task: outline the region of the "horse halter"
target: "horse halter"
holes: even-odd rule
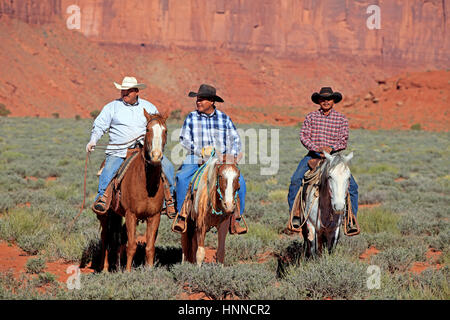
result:
[[[164,127],[160,120],[158,118],[154,118],[149,121],[148,120],[146,127],[146,134],[144,135],[146,139],[146,135],[151,129],[149,127],[152,122],[156,121],[162,126],[160,127]],[[153,164],[151,160],[149,160],[146,158],[146,154],[147,152],[142,152],[142,155],[144,160],[146,164]],[[161,151],[163,152],[165,144],[163,142],[162,144],[162,149]],[[145,151],[146,146],[145,145],[148,144],[144,142],[144,149],[143,151]],[[150,145],[150,149],[148,153],[150,153],[152,152],[152,148]],[[167,131],[164,131],[163,129],[164,135],[167,135]],[[162,136],[161,139],[163,138]]]
[[[222,193],[220,189],[219,180],[219,175],[216,180],[216,191],[219,196],[220,201],[223,201],[224,199]],[[221,211],[216,211],[215,208],[212,207],[212,213],[217,215],[221,215],[224,213]],[[236,201],[238,194],[238,192],[240,188],[238,188],[235,192],[234,197],[234,201]],[[219,169],[223,164],[219,164],[217,168],[217,172]],[[238,167],[238,176],[239,178],[240,171]],[[237,164],[236,165],[237,167]]]

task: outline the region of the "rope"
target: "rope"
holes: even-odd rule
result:
[[[308,219],[315,201],[319,198],[317,193],[318,189],[318,185],[317,183],[319,180],[321,169],[319,169],[312,172],[308,173],[310,174],[305,174],[304,181],[297,194],[297,197],[300,197],[299,202],[300,200],[299,206],[303,215],[304,220],[299,228],[293,228],[292,221],[294,210],[291,210],[289,223],[289,227],[292,231],[296,231],[302,228],[305,223],[306,223]],[[306,208],[306,204],[303,200],[303,189],[306,184],[311,185],[311,187],[315,189],[314,192],[314,197],[313,201],[310,206],[306,216],[306,218],[304,214]],[[297,202],[295,198],[294,203]]]
[[[86,194],[87,167],[89,159],[89,152],[87,152],[86,155],[84,173],[84,182],[83,201],[78,214],[77,215],[73,220],[69,226],[68,231],[65,236],[65,240],[67,237],[70,233],[74,224],[81,214],[85,204]]]
[[[86,195],[86,189],[87,173],[87,169],[89,158],[89,156],[90,152],[86,152],[85,166],[84,171],[84,180],[83,199],[82,204],[78,213],[74,219],[72,221],[68,228],[68,232],[66,233],[65,238],[70,234],[74,225],[76,221],[80,216],[82,212],[85,205]],[[118,144],[100,144],[95,146],[96,149],[98,146],[102,147],[115,146],[128,145],[128,144],[138,140],[139,139],[145,136],[145,134],[143,134],[138,137],[127,142]],[[114,149],[109,149],[109,150],[117,150],[128,149],[129,147],[127,146],[126,147]],[[109,148],[99,148],[103,150],[108,150],[108,149]]]

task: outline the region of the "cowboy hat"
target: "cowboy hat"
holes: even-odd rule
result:
[[[312,94],[311,98],[314,103],[319,104],[319,98],[323,98],[324,99],[329,100],[333,99],[336,104],[342,100],[342,94],[338,92],[333,92],[333,90],[329,87],[322,87],[319,93],[316,92]]]
[[[115,87],[118,89],[123,90],[127,90],[133,88],[143,89],[146,88],[146,85],[137,83],[137,81],[135,77],[131,77],[125,76],[127,77],[124,77],[121,85],[115,82],[114,83]]]
[[[199,87],[198,92],[189,92],[188,96],[191,97],[196,97],[205,98],[212,101],[223,102],[225,101],[220,97],[216,95],[216,90],[215,88],[211,86],[206,84],[203,84]]]

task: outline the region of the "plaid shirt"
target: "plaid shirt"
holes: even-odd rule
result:
[[[305,148],[311,151],[320,152],[320,149],[324,147],[331,147],[335,151],[344,150],[347,146],[347,142],[349,134],[349,127],[347,118],[342,114],[332,109],[328,115],[324,115],[323,111],[319,109],[308,114],[305,119],[300,134],[300,139]]]
[[[212,146],[223,154],[231,154],[238,155],[241,149],[241,142],[240,137],[236,130],[236,128],[230,118],[224,113],[216,109],[213,113],[209,115],[195,111],[191,112],[185,119],[180,135],[180,142],[190,153],[201,157],[201,151],[203,147]]]

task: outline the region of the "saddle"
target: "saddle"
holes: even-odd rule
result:
[[[127,149],[127,154],[125,159],[117,171],[115,175],[108,185],[101,199],[105,201],[105,211],[100,211],[95,208],[95,202],[91,209],[98,215],[103,215],[107,211],[111,204],[114,211],[118,210],[120,199],[120,184],[123,178],[131,163],[135,160],[138,155],[141,148],[137,148]],[[97,173],[97,176],[99,176],[103,170],[105,163],[105,159],[101,165],[100,169]]]
[[[172,231],[181,234],[187,231],[187,223],[184,223],[184,228],[182,229],[177,225],[178,217],[182,217],[186,220],[190,213],[198,190],[198,186],[207,164],[206,162],[200,166],[194,174],[189,184],[188,189],[181,210],[176,215],[171,227]],[[239,216],[239,205],[237,205],[234,214],[230,218],[231,220],[229,232],[233,234],[237,233],[234,226],[236,221],[237,216]],[[248,228],[244,218],[243,220],[247,230]]]
[[[323,159],[312,158],[307,162],[310,169],[306,172],[302,181],[302,185],[297,193],[292,210],[290,214],[290,218],[287,229],[292,232],[297,233],[301,232],[301,228],[308,218],[309,212],[305,218],[305,201],[309,193],[314,192],[314,196],[318,202],[319,194],[319,187],[321,179]],[[344,234],[348,236],[356,235],[360,233],[360,227],[352,211],[351,206],[350,195],[347,194],[346,202],[347,202],[345,217],[343,220],[344,230]],[[292,221],[294,216],[300,219],[302,225],[298,228],[294,228]],[[349,226],[352,226],[354,231],[349,231]]]

